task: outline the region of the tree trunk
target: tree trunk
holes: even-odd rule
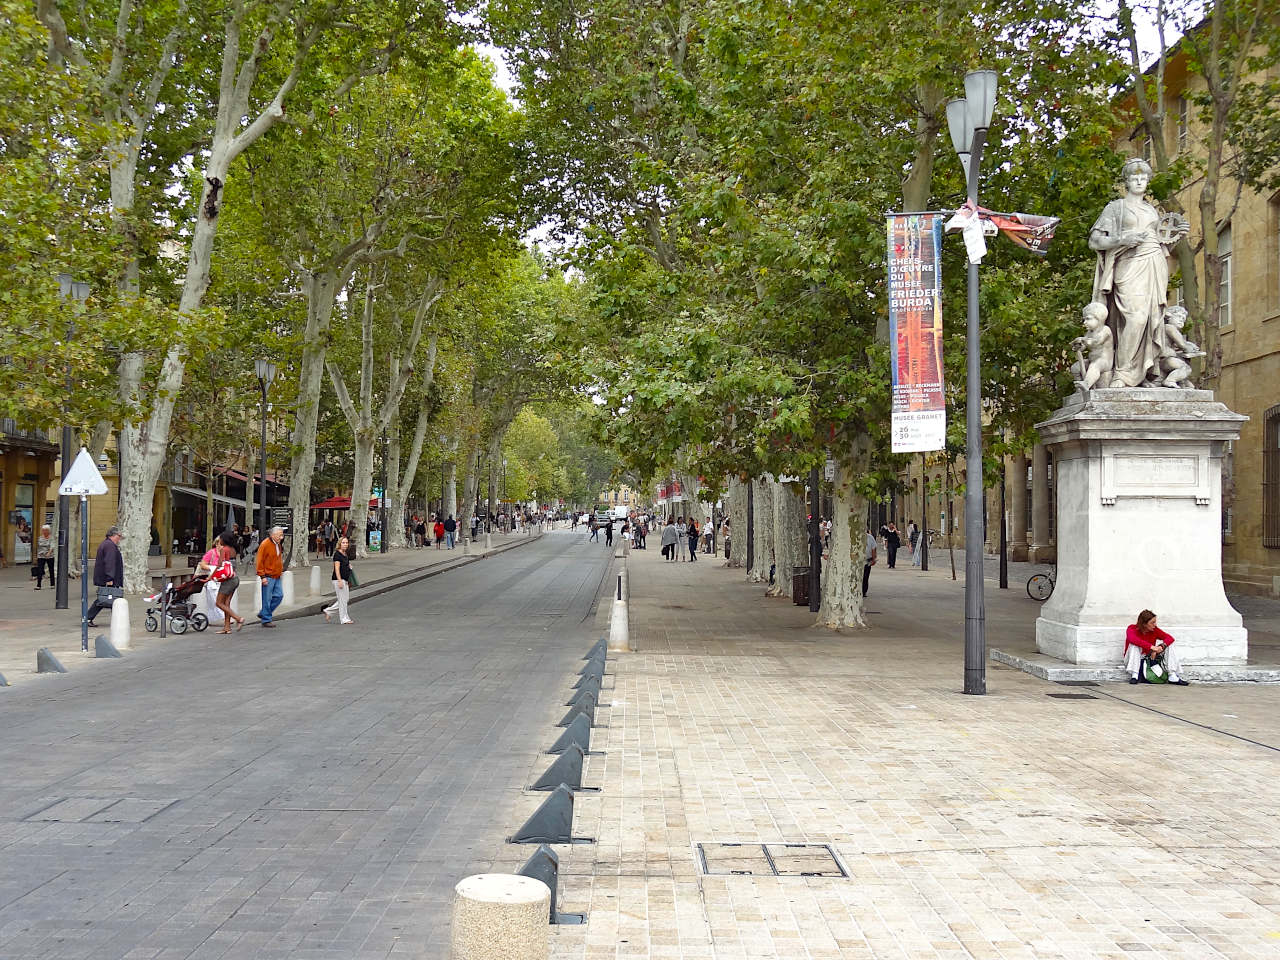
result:
[[[816,624],[834,629],[866,626],[861,581],[862,572],[866,557],[865,536],[860,535],[866,505],[854,492],[852,471],[837,458],[833,497],[833,512],[829,556],[822,568],[822,600]]]
[[[401,487],[400,472],[401,446],[399,420],[397,416],[388,428],[387,464],[386,473],[387,482],[385,515],[383,519],[383,538],[387,541],[389,550],[407,547],[404,525],[404,492]]]
[[[356,557],[367,557],[368,553],[365,533],[368,522],[368,510],[372,489],[373,465],[376,436],[371,429],[356,432],[354,442],[354,463],[353,486],[349,519],[351,526],[351,540],[356,549]]]
[[[459,505],[458,523],[460,528],[469,532],[471,520],[474,515],[479,475],[479,451],[467,446],[462,484],[462,501]]]
[[[802,484],[776,484],[774,491],[774,551],[776,567],[775,585],[767,592],[772,596],[790,596],[791,584],[794,568],[808,565],[808,548],[805,521],[806,515]]]
[[[457,464],[456,460],[458,447],[458,439],[452,439],[447,446],[447,460],[445,466],[445,499],[444,510],[446,517],[452,516],[456,519],[459,515],[459,510],[457,504]]]
[[[751,480],[754,486],[753,503],[753,566],[747,573],[747,580],[754,583],[769,582],[769,570],[773,560],[773,530],[774,522],[772,497],[774,484],[770,477],[763,477]]]
[[[746,554],[746,533],[747,529],[746,512],[746,485],[736,477],[730,477],[727,497],[730,525],[730,549],[729,566],[734,569],[743,567]]]
[[[305,273],[300,277],[307,302],[307,318],[304,333],[294,428],[292,438],[293,455],[291,459],[289,509],[291,526],[294,531],[308,529],[312,481],[314,474],[318,417],[323,385],[328,338],[336,297],[342,285],[334,272],[323,271],[314,273]],[[305,566],[309,564],[306,548],[306,539],[295,536],[292,544],[290,566]]]

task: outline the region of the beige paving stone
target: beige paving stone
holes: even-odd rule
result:
[[[630,562],[632,638],[638,652],[609,661],[605,703],[584,778],[600,795],[579,794],[574,833],[596,837],[595,845],[560,847],[563,908],[589,912],[588,926],[553,930],[552,956],[580,960],[609,957],[988,958],[992,960],[1161,957],[1173,960],[1280,957],[1280,752],[1239,738],[1280,747],[1280,689],[1267,687],[1105,688],[1070,691],[991,665],[986,698],[962,696],[962,585],[905,569],[872,573],[871,630],[839,636],[813,629],[807,612],[770,597],[717,562],[670,565],[636,551]],[[695,848],[697,843],[830,844],[849,878],[702,875]],[[988,643],[1030,631],[1038,605],[987,586]],[[1089,692],[1093,700],[1053,700],[1049,692]]]

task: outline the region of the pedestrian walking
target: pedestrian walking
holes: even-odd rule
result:
[[[633,538],[632,530],[628,522],[624,521],[621,528],[621,534],[624,558],[630,554]]]
[[[909,519],[907,525],[908,539],[912,552],[912,567],[921,567],[920,533],[919,529],[913,520]]]
[[[283,599],[281,580],[283,573],[283,559],[280,546],[283,539],[283,528],[279,526],[271,527],[268,538],[262,542],[257,551],[255,569],[261,585],[261,608],[258,615],[262,628],[274,628],[273,615]]]
[[[32,575],[36,581],[34,589],[41,590],[44,573],[47,568],[51,587],[54,586],[55,580],[54,561],[55,549],[50,526],[42,525],[40,529],[35,557],[35,562],[32,568]]]
[[[674,518],[668,518],[667,523],[662,532],[661,539],[662,554],[665,559],[673,562],[678,559],[676,551],[679,535]]]
[[[123,596],[124,573],[122,556],[118,546],[123,537],[118,527],[112,526],[108,530],[95,555],[93,581],[97,591],[95,600],[89,607],[86,618],[89,626],[96,626],[94,620],[100,610],[110,610],[114,600]]]
[[[435,549],[442,549],[445,533],[445,526],[443,521],[438,516],[433,527],[433,532],[435,540]]]
[[[611,546],[613,542],[613,535],[612,518],[605,520],[604,525],[607,546]]]
[[[695,521],[690,517],[687,529],[687,539],[689,554],[689,560],[694,563],[697,559],[697,549],[699,537],[699,530]]]
[[[215,602],[216,609],[221,613],[220,621],[225,625],[219,634],[230,634],[233,622],[237,633],[243,626],[245,621],[243,617],[237,616],[231,606],[231,602],[240,583],[239,577],[235,574],[234,559],[237,554],[236,549],[227,542],[221,542],[216,545],[215,550],[219,558],[219,562],[210,575],[210,581],[216,585]]]
[[[350,557],[350,543],[347,537],[340,538],[333,555],[333,566],[331,578],[335,594],[335,602],[322,610],[326,622],[331,622],[331,615],[337,612],[340,624],[350,624],[354,622],[349,616],[348,611],[351,572]]]
[[[589,540],[598,542],[599,527],[596,519],[593,515],[588,523],[589,535]]]
[[[868,595],[870,568],[876,563],[877,549],[877,541],[868,528],[865,533],[865,548],[866,552],[862,580],[862,594],[864,598]]]
[[[721,534],[724,546],[724,558],[729,562],[731,555],[731,538],[732,530],[730,518],[726,516],[721,527]]]
[[[896,555],[901,545],[901,536],[894,522],[890,521],[887,525],[884,538],[887,555],[887,565],[889,569],[894,569],[896,562]]]
[[[677,541],[675,550],[678,560],[682,561],[685,559],[684,554],[685,547],[687,543],[687,534],[688,528],[683,516],[678,519],[676,524],[677,534]]]
[[[454,549],[457,524],[452,515],[449,514],[443,525],[446,540],[448,549]]]

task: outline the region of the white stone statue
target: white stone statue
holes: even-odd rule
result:
[[[1077,388],[1087,392],[1095,386],[1106,387],[1110,386],[1115,357],[1112,333],[1106,325],[1108,310],[1106,305],[1098,302],[1092,302],[1083,307],[1082,316],[1086,333],[1073,341],[1072,346],[1077,350],[1078,362],[1072,365],[1070,372]]]
[[[1189,361],[1193,358],[1204,356],[1204,351],[1184,337],[1182,330],[1187,318],[1187,309],[1177,305],[1166,307],[1164,319],[1165,348],[1160,357],[1159,366],[1162,376],[1161,385],[1166,387],[1181,388],[1190,386],[1191,368]]]
[[[1184,218],[1172,215],[1162,218],[1158,209],[1144,198],[1152,170],[1145,160],[1134,158],[1123,167],[1126,195],[1107,204],[1090,232],[1089,246],[1098,253],[1092,300],[1107,305],[1107,323],[1113,334],[1115,357],[1110,387],[1158,386],[1168,377],[1161,370],[1161,358],[1166,350],[1165,312],[1169,280],[1168,251],[1190,228]]]

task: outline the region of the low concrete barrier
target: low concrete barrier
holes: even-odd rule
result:
[[[542,880],[514,874],[480,874],[464,878],[455,888],[452,923],[451,954],[453,960],[547,960],[550,953],[550,917],[551,891]]]
[[[629,635],[629,622],[628,605],[626,600],[615,599],[612,604],[608,650],[614,652],[632,652]]]
[[[310,596],[315,597],[320,596],[325,589],[325,585],[322,579],[323,573],[322,564],[315,564],[310,567],[309,582]]]
[[[282,596],[281,605],[292,605],[296,604],[296,595],[293,570],[285,570],[282,574],[280,580],[282,592]]]
[[[109,640],[111,645],[118,650],[126,650],[130,648],[131,634],[131,626],[129,618],[129,607],[128,600],[124,598],[117,598],[112,602],[109,630]]]

